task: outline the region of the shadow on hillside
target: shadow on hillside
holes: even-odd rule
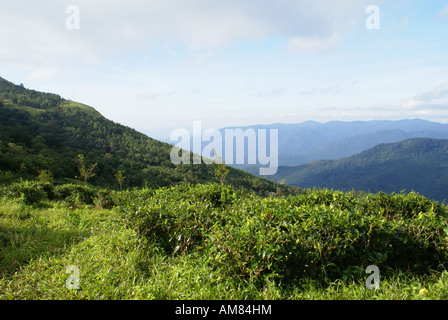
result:
[[[21,267],[28,264],[32,260],[38,258],[43,255],[48,256],[59,254],[70,249],[70,247],[83,240],[79,231],[56,231],[45,227],[15,228],[6,228],[0,225],[0,278],[13,274]]]

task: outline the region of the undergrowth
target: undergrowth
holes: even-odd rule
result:
[[[317,189],[305,190],[299,195],[262,197],[230,187],[216,184],[202,185],[181,185],[156,189],[134,189],[119,192],[76,185],[55,185],[25,181],[2,187],[0,206],[0,299],[286,299],[448,299],[447,246],[448,242],[447,207],[416,194],[364,194]],[[366,268],[369,264],[378,266],[381,273],[379,290],[366,289]],[[68,266],[76,266],[79,271],[79,289],[69,289],[66,283]]]

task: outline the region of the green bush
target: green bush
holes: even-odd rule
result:
[[[63,185],[59,185],[54,188],[54,199],[64,201],[71,205],[78,204],[93,204],[95,197],[97,193],[97,190],[89,187],[85,187],[81,185],[71,184],[65,184]]]
[[[272,207],[270,203],[260,199],[243,201],[226,211],[224,216],[207,232],[205,244],[206,251],[204,255],[208,263],[219,269],[222,274],[228,277],[246,278],[263,276],[278,278],[289,272],[288,262],[293,256],[298,266],[303,263],[303,249],[296,239],[294,232],[290,232],[288,222],[290,214],[282,205],[282,200],[275,200],[276,207]]]
[[[437,274],[447,268],[448,258],[448,240],[447,207],[415,194],[362,194],[320,189],[303,190],[295,196],[262,197],[219,184],[199,185],[181,185],[156,189],[133,189],[120,192],[73,185],[57,186],[27,181],[3,187],[7,196],[31,204],[39,204],[45,198],[92,205],[74,210],[60,207],[59,203],[45,202],[46,206],[32,207],[2,200],[0,218],[6,223],[0,230],[0,244],[7,248],[5,257],[12,257],[21,263],[3,262],[10,271],[22,265],[25,273],[21,282],[12,277],[5,292],[24,297],[22,289],[27,287],[29,296],[38,297],[43,295],[69,297],[69,291],[47,290],[55,284],[46,280],[55,271],[46,264],[56,264],[61,272],[52,280],[62,284],[67,275],[63,267],[68,263],[81,261],[84,285],[75,297],[160,297],[225,297],[249,299],[258,298],[313,298],[308,289],[317,287],[339,299],[345,285],[357,284],[356,297],[365,297],[366,266],[377,265],[382,275],[381,289],[386,288],[395,275],[405,275],[410,279],[437,279]],[[437,289],[426,287],[433,297],[446,295],[446,282]],[[401,284],[395,290],[406,295],[406,287]],[[47,274],[36,280],[35,275],[46,270]],[[204,291],[197,295],[190,293],[203,287]],[[97,210],[93,205],[103,208],[117,208],[113,210]],[[58,254],[57,260],[52,258],[52,250]],[[371,298],[381,291],[371,292]]]
[[[7,187],[9,197],[17,199],[22,202],[26,205],[33,205],[41,203],[44,200],[48,199],[46,191],[45,186],[36,182],[30,181],[22,181],[20,182],[14,183]]]
[[[131,190],[126,190],[119,192],[114,192],[114,199],[116,206],[127,208],[142,206],[144,206],[147,201],[153,196],[155,192],[154,189],[148,188],[139,189],[135,188]]]
[[[235,200],[237,195],[232,188],[215,184],[208,185],[179,185],[175,187],[158,189],[149,195],[138,201],[128,202],[125,208],[127,222],[137,230],[139,234],[149,237],[158,243],[167,253],[188,252],[193,248],[202,245],[204,234],[213,224],[224,216],[222,209]]]
[[[373,264],[383,268],[402,269],[417,273],[424,273],[437,268],[446,261],[447,254],[446,241],[446,221],[437,217],[433,212],[429,211],[419,218],[407,221],[403,218],[396,220],[389,220],[378,214],[366,215],[358,210],[342,210],[332,205],[322,205],[294,207],[287,213],[288,204],[276,201],[269,203],[265,199],[256,207],[253,202],[247,205],[241,205],[226,212],[227,220],[225,224],[216,224],[207,237],[208,261],[221,268],[227,276],[250,277],[264,274],[288,281],[304,277],[324,279],[335,279],[359,276],[367,266]]]
[[[40,188],[46,193],[46,196],[49,200],[53,200],[55,198],[54,193],[54,188],[55,188],[53,184],[48,182],[36,182],[36,183],[39,187]]]
[[[93,200],[93,203],[98,207],[106,209],[109,209],[117,205],[117,197],[116,192],[108,190],[99,190]]]
[[[7,184],[11,183],[14,179],[14,175],[9,171],[7,171],[5,172],[0,170],[0,183],[4,183]]]
[[[439,217],[448,217],[448,212],[446,206],[434,201],[432,201],[414,192],[407,194],[402,193],[400,194],[387,194],[383,192],[380,192],[376,194],[369,194],[362,199],[360,205],[365,212],[370,212],[375,211],[388,218],[400,217],[415,218],[420,214],[425,212],[432,211]]]
[[[141,235],[149,238],[169,253],[187,254],[200,249],[206,262],[225,276],[230,277],[259,279],[272,278],[285,282],[294,281],[301,278],[332,279],[361,277],[368,265],[376,265],[383,269],[401,269],[420,274],[446,265],[448,228],[446,221],[446,207],[413,193],[406,195],[367,194],[362,196],[337,191],[313,189],[295,196],[263,198],[239,193],[230,187],[214,184],[195,186],[181,186],[156,190],[143,204],[136,202],[126,208],[126,220]]]

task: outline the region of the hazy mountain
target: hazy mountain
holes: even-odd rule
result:
[[[448,198],[448,139],[430,139],[416,138],[388,144],[382,144],[353,156],[337,160],[323,160],[304,165],[291,167],[285,166],[279,167],[277,174],[268,178],[278,180],[284,179],[286,183],[304,188],[331,188],[343,190],[361,190],[373,192],[383,191],[388,193],[404,191],[409,192],[413,190],[427,197],[442,201]]]
[[[382,143],[396,142],[411,138],[425,138],[448,139],[448,125],[419,119],[411,120],[387,121],[356,121],[352,122],[334,121],[323,123],[312,121],[296,124],[278,124],[249,126],[239,128],[245,131],[250,128],[256,131],[260,129],[278,129],[278,142],[279,164],[291,166],[303,164],[318,160],[334,160],[353,155],[371,148]],[[223,136],[226,129],[237,129],[233,127],[219,129]],[[244,165],[235,166],[242,168],[248,167],[247,160]],[[247,147],[245,153],[247,158]]]
[[[371,133],[359,135],[352,137],[325,143],[312,148],[303,153],[298,155],[294,154],[281,154],[280,156],[282,165],[296,165],[318,160],[332,160],[347,157],[361,152],[383,143],[390,143],[397,142],[412,138],[425,138],[448,139],[448,133],[441,131],[433,131],[429,130],[425,131],[412,131],[408,132],[398,129],[394,129],[390,130],[383,130]]]

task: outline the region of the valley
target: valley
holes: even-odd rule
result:
[[[295,125],[275,125],[255,128],[259,130],[276,129],[279,133],[280,164],[286,151],[294,151],[291,158],[309,156],[307,164],[279,167],[275,175],[262,177],[255,166],[246,172],[228,165],[211,161],[172,163],[173,145],[153,139],[133,129],[108,120],[92,107],[61,98],[58,94],[38,92],[0,78],[0,300],[285,300],[384,299],[417,300],[448,298],[447,256],[448,209],[445,205],[448,169],[448,144],[445,138],[445,125],[416,120],[395,122],[335,123],[322,124],[311,122]],[[366,287],[367,271],[373,266],[381,272],[381,281],[373,287]],[[339,159],[311,161],[326,154]],[[198,158],[198,154],[186,153],[191,161]],[[383,131],[369,132],[367,128],[381,127]],[[241,149],[237,159],[246,159]],[[302,140],[302,147],[291,147]],[[420,133],[433,138],[419,137]]]

